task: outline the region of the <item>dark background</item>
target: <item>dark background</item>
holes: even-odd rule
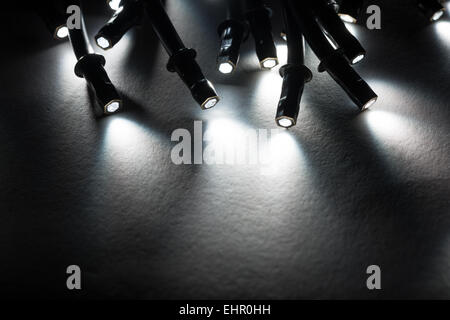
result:
[[[2,41],[0,87],[0,296],[7,297],[210,299],[389,298],[450,298],[450,125],[450,15],[437,23],[428,25],[411,1],[372,1],[382,7],[382,30],[370,31],[361,26],[350,27],[368,51],[367,59],[356,68],[381,97],[372,110],[361,114],[329,75],[316,73],[318,60],[308,51],[308,64],[314,72],[314,80],[307,85],[297,127],[278,135],[279,154],[270,166],[176,166],[170,161],[171,133],[178,128],[193,130],[193,120],[201,120],[221,138],[229,138],[237,128],[275,128],[274,117],[282,83],[277,71],[260,72],[251,40],[244,44],[240,69],[229,78],[215,72],[215,58],[218,45],[216,27],[224,17],[220,1],[168,0],[167,9],[187,46],[198,49],[198,61],[223,98],[214,110],[202,112],[177,76],[166,71],[167,56],[147,22],[139,29],[133,29],[114,49],[105,53],[108,73],[125,98],[126,112],[109,117],[97,118],[85,82],[73,74],[75,59],[67,42],[54,42],[39,18],[30,14],[2,13],[0,23]],[[85,8],[87,26],[92,37],[112,13],[102,0]],[[82,290],[77,292],[66,290],[66,266],[75,264],[82,268]],[[382,291],[366,290],[366,268],[373,263],[382,268]],[[274,35],[280,34],[280,10],[275,8]],[[286,62],[286,47],[276,35],[282,64]]]

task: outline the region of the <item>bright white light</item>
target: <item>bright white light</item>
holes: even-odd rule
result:
[[[423,123],[400,114],[396,114],[391,112],[378,110],[370,110],[362,115],[361,119],[365,119],[377,150],[382,151],[382,159],[390,170],[391,174],[400,175],[412,181],[417,180],[430,181],[446,174],[441,169],[441,163],[445,167],[448,162],[448,156],[436,151],[440,148],[442,141],[439,137],[443,137],[444,133],[435,128],[432,128]]]
[[[389,145],[396,145],[400,148],[405,146],[405,142],[414,140],[418,133],[413,133],[415,129],[409,122],[407,118],[390,112],[377,110],[371,110],[363,114],[366,120],[369,128],[378,140],[384,144]]]
[[[345,22],[351,23],[355,23],[358,21],[355,18],[347,14],[339,14],[340,18]]]
[[[292,127],[294,125],[294,121],[292,119],[288,118],[279,118],[281,119],[277,119],[277,122],[279,126],[286,128]]]
[[[444,13],[444,9],[443,9],[441,10],[440,10],[434,13],[434,14],[431,19],[431,21],[436,21],[440,19],[443,15]]]
[[[276,58],[268,58],[263,61],[262,60],[262,64],[263,68],[267,69],[271,69],[278,65],[278,59]]]
[[[368,109],[375,104],[378,98],[376,97],[372,99],[364,105],[362,109],[363,111]]]
[[[280,35],[283,40],[286,41],[287,41],[287,34],[285,33],[281,33]]]
[[[98,46],[102,48],[102,49],[106,49],[110,47],[110,43],[109,40],[103,37],[98,37],[96,41]]]
[[[206,109],[210,109],[214,107],[219,101],[220,100],[216,97],[212,97],[214,98],[210,98],[203,104],[203,108]]]
[[[230,62],[226,62],[221,64],[220,63],[219,70],[220,72],[224,74],[228,74],[234,71],[234,67]]]
[[[305,160],[298,143],[294,137],[286,130],[278,129],[273,129],[269,143],[269,150],[260,150],[269,159],[269,163],[261,167],[261,174],[271,178],[284,178],[282,184],[285,185],[286,181],[290,179],[298,174],[303,172]],[[275,183],[272,179],[270,183]]]
[[[109,5],[111,9],[116,11],[120,8],[120,4],[121,0],[110,0],[109,3]]]
[[[359,55],[353,59],[352,64],[356,64],[364,59],[365,55],[363,54],[361,54]]]
[[[283,79],[277,72],[264,72],[255,80],[255,86],[251,101],[248,103],[255,105],[261,104],[270,106],[271,105],[277,105],[280,97]],[[273,108],[263,108],[258,112],[266,112],[265,117],[266,115],[268,119],[273,117]]]
[[[288,44],[285,43],[277,45],[277,60],[278,64],[282,64],[283,65],[287,63],[288,50],[287,45]]]
[[[161,144],[157,143],[156,136],[152,131],[139,125],[133,121],[123,118],[118,113],[116,116],[107,118],[103,120],[106,125],[104,133],[104,138],[101,152],[105,167],[109,168],[107,173],[124,179],[127,181],[145,179],[138,174],[144,168],[150,166],[153,156],[161,152],[160,148]],[[137,172],[131,175],[130,171]]]
[[[57,29],[56,34],[56,35],[58,39],[62,39],[66,38],[69,34],[69,31],[67,27],[65,26],[61,26]]]
[[[205,145],[203,156],[206,164],[231,164],[235,165],[254,164],[258,164],[258,143],[257,130],[251,130],[239,122],[228,119],[216,119],[208,123],[203,138]]]
[[[106,107],[107,114],[108,113],[114,113],[118,111],[120,107],[120,103],[117,101],[116,101],[109,103]]]
[[[450,44],[450,22],[442,20],[435,24],[435,27],[439,37],[441,38],[441,40],[449,44]]]

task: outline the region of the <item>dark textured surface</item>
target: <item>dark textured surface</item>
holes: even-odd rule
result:
[[[433,25],[424,24],[418,11],[406,1],[382,1],[383,30],[369,31],[360,26],[352,27],[370,55],[357,69],[381,97],[372,111],[361,114],[329,76],[316,73],[317,60],[308,52],[308,63],[314,71],[314,80],[307,85],[297,127],[277,136],[277,159],[270,165],[175,166],[170,160],[171,134],[177,128],[193,129],[193,120],[203,120],[205,129],[214,128],[219,139],[231,136],[236,128],[275,128],[273,120],[282,84],[276,70],[260,73],[250,40],[243,46],[244,54],[239,71],[228,80],[214,71],[218,41],[215,28],[223,17],[216,1],[168,0],[168,10],[187,45],[198,49],[198,59],[206,75],[214,82],[223,99],[214,111],[202,112],[178,78],[164,69],[168,58],[147,24],[129,33],[116,48],[106,53],[108,74],[126,97],[127,112],[100,120],[94,116],[85,82],[73,75],[74,57],[67,43],[54,43],[41,22],[30,14],[1,16],[2,43],[0,137],[0,295],[7,297],[234,298],[450,298],[450,144],[450,17]],[[65,289],[65,268],[72,263],[81,266],[83,274],[82,292],[71,292]],[[91,35],[107,20],[109,12],[103,4],[87,8],[87,22]],[[369,292],[365,287],[367,265],[381,265],[383,291]],[[279,51],[285,62],[285,48],[280,40]],[[276,22],[281,12],[275,9]]]

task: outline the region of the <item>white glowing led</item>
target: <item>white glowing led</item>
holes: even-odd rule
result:
[[[363,54],[361,54],[359,55],[353,59],[352,64],[356,64],[364,59],[365,55]]]
[[[285,128],[288,128],[294,125],[294,123],[292,119],[286,118],[281,118],[277,120],[278,125]]]
[[[263,68],[267,69],[271,69],[278,65],[278,60],[275,58],[266,58],[262,63]]]
[[[368,109],[375,104],[378,98],[376,97],[372,99],[364,105],[362,109],[363,111]]]
[[[225,63],[220,64],[219,69],[220,72],[224,74],[228,74],[230,73],[234,70],[234,66],[229,62],[225,62]]]
[[[111,103],[106,106],[106,111],[109,113],[114,113],[118,111],[120,107],[120,103],[116,101],[115,101]]]
[[[351,23],[355,23],[358,21],[355,18],[347,14],[339,14],[340,18],[345,22]]]
[[[61,26],[57,29],[56,34],[57,38],[62,39],[66,38],[69,34],[69,31],[67,27],[65,26]]]
[[[116,11],[120,8],[120,4],[121,0],[109,0],[109,5],[111,9]]]
[[[444,10],[440,10],[436,12],[435,12],[431,19],[431,21],[436,21],[440,19],[443,15],[444,14]]]
[[[103,37],[100,37],[96,39],[97,45],[103,49],[106,49],[110,47],[110,43],[109,40]]]
[[[219,99],[214,97],[215,98],[209,98],[203,105],[204,109],[210,109],[212,108],[218,103]]]

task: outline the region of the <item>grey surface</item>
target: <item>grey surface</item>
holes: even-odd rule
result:
[[[317,61],[309,51],[308,64],[314,71],[314,80],[307,86],[297,127],[278,135],[276,160],[270,165],[175,166],[170,159],[172,131],[181,127],[192,130],[194,120],[203,120],[205,128],[215,130],[218,138],[226,139],[240,128],[275,128],[273,119],[281,88],[277,71],[259,72],[251,41],[246,43],[239,71],[229,79],[214,72],[217,44],[216,26],[222,19],[220,6],[213,1],[173,1],[168,1],[168,10],[187,45],[197,49],[200,64],[223,98],[215,110],[202,112],[176,75],[166,72],[167,56],[147,24],[129,33],[116,48],[106,53],[108,75],[126,97],[127,111],[117,116],[96,119],[86,85],[73,74],[74,57],[67,43],[53,43],[40,20],[29,15],[10,15],[1,19],[2,37],[5,41],[2,55],[0,133],[0,295],[7,297],[41,297],[202,298],[257,298],[268,299],[325,298],[450,298],[450,170],[449,166],[450,18],[433,25],[422,24],[420,14],[404,0],[394,5],[382,0],[383,30],[369,31],[358,25],[352,29],[370,54],[357,69],[381,97],[371,111],[360,114],[329,75],[316,73]],[[65,290],[65,267],[77,263],[84,273],[81,293]],[[370,292],[365,288],[367,266],[374,264],[382,266],[382,291]],[[93,34],[109,16],[104,5],[87,8],[87,25]],[[275,21],[279,21],[279,10],[275,10]]]

